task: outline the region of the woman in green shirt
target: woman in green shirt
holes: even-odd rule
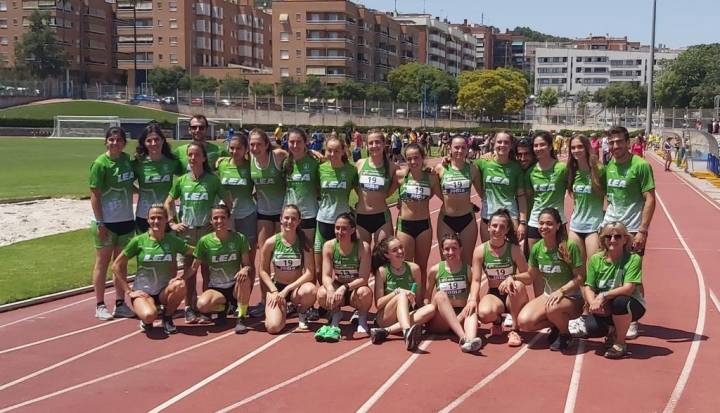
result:
[[[523,307],[517,318],[518,325],[522,331],[535,331],[548,327],[552,328],[548,339],[551,351],[564,351],[569,347],[571,339],[568,329],[569,320],[579,317],[584,304],[580,291],[585,275],[585,266],[579,247],[572,241],[567,239],[567,234],[559,213],[555,208],[545,208],[539,213],[538,224],[542,239],[533,246],[530,252],[528,272],[513,276],[528,286],[538,279],[544,285],[543,292]]]
[[[301,215],[300,228],[312,246],[314,243],[314,238],[317,225],[316,217],[318,213],[319,181],[319,171],[320,161],[316,154],[308,149],[308,138],[306,132],[299,128],[291,128],[288,132],[288,156],[285,162],[284,169],[287,181],[287,188],[284,201],[284,205],[296,205],[300,211]]]
[[[373,343],[378,344],[386,339],[389,334],[402,333],[408,351],[414,351],[418,346],[422,338],[422,326],[434,317],[435,309],[434,304],[422,305],[422,299],[418,302],[420,295],[416,295],[417,286],[421,283],[422,272],[417,264],[406,261],[403,243],[397,238],[391,236],[381,240],[373,250],[372,272],[375,276],[375,305],[377,309],[375,324],[381,328],[372,328],[370,334]],[[416,304],[420,305],[418,311],[411,311]]]
[[[107,150],[95,159],[91,165],[89,178],[90,200],[94,218],[91,226],[95,247],[95,262],[93,270],[93,282],[96,299],[95,317],[101,320],[109,320],[115,317],[131,318],[135,315],[126,304],[123,295],[117,294],[114,313],[110,313],[104,302],[106,273],[112,259],[117,256],[133,236],[135,228],[132,206],[133,202],[133,183],[135,179],[130,158],[124,151],[126,143],[126,134],[122,128],[114,127],[107,130],[104,143]]]
[[[604,225],[600,231],[601,251],[591,256],[588,262],[587,277],[583,291],[591,316],[586,319],[588,326],[588,336],[593,337],[606,336],[604,356],[611,359],[623,358],[627,353],[626,334],[631,322],[640,320],[646,310],[642,280],[642,259],[640,255],[631,252],[632,238],[623,224],[616,222]]]

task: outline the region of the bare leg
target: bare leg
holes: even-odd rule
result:
[[[436,313],[431,322],[430,326],[431,330],[438,332],[443,332],[449,329],[451,330],[461,339],[465,337],[465,332],[446,294],[442,291],[438,291],[434,295],[432,300],[436,307]]]
[[[568,325],[569,320],[579,317],[582,312],[583,301],[579,299],[572,299],[564,298],[554,306],[548,308],[546,314],[549,321],[558,329],[561,334],[569,334]]]
[[[96,249],[96,256],[93,271],[93,282],[96,298],[96,302],[100,303],[104,301],[105,285],[106,274],[113,254],[113,246]]]
[[[197,303],[197,309],[202,313],[208,314],[209,313],[215,313],[223,311],[225,308],[226,301],[224,296],[218,291],[212,289],[208,289],[201,294],[198,298]]]
[[[152,324],[157,317],[157,308],[152,297],[139,297],[134,299],[132,303],[134,312],[140,320],[146,324]]]
[[[185,295],[186,283],[184,280],[175,279],[170,281],[169,285],[160,293],[160,302],[165,304],[165,315],[172,315],[179,306]]]
[[[544,328],[552,326],[552,325],[547,316],[546,305],[547,297],[542,295],[532,300],[524,306],[518,315],[516,322],[518,327],[523,331],[537,331]]]
[[[491,294],[487,294],[479,301],[477,312],[480,323],[494,323],[498,319],[505,309],[505,306],[499,298]]]
[[[625,336],[629,328],[632,318],[631,314],[625,314],[619,315],[613,314],[612,318],[615,328],[616,334],[615,343],[620,345],[624,345],[626,340]]]
[[[523,308],[529,301],[526,286],[520,282],[516,280],[515,285],[517,293],[514,295],[509,295],[507,299],[506,307],[510,312],[512,316],[513,323],[512,330],[518,330],[518,318],[520,313]]]
[[[286,303],[282,301],[282,304],[271,306],[273,305],[266,305],[265,314],[265,326],[268,333],[273,334],[277,334],[281,332],[284,328],[286,323]],[[265,302],[269,302],[268,297],[267,296]],[[270,295],[268,292],[268,296]]]

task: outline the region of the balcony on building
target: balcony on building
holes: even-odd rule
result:
[[[345,26],[350,25],[355,25],[356,23],[355,19],[342,13],[328,12],[308,12],[306,15],[306,23],[314,25],[326,25],[330,26],[335,25],[341,25]]]
[[[328,31],[312,30],[308,30],[306,34],[306,41],[314,43],[324,43],[342,44],[347,43],[354,44],[355,42],[350,36],[348,32],[344,31]]]

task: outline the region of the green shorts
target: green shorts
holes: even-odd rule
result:
[[[333,239],[335,239],[335,227],[333,223],[326,223],[317,221],[314,244],[314,254],[322,254],[322,249],[326,241]]]
[[[98,225],[94,220],[91,223],[90,230],[94,240],[95,249],[100,249],[108,247],[117,247],[124,248],[133,237],[135,235],[134,226],[134,221],[130,221],[117,223],[106,223],[105,225],[108,235],[104,241],[99,238]]]

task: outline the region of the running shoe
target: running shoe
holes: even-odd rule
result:
[[[113,319],[113,316],[107,308],[105,304],[101,304],[96,306],[95,317],[99,319],[104,321],[108,321]]]
[[[297,308],[296,307],[292,302],[288,302],[286,308],[286,316],[288,317],[297,312]]]
[[[639,323],[636,321],[632,321],[634,322],[631,322],[625,336],[626,339],[631,340],[636,339],[639,335]]]
[[[513,318],[511,314],[506,314],[502,325],[507,328],[512,328],[513,326]]]
[[[175,334],[177,333],[177,329],[171,317],[164,317],[163,320],[163,330],[166,334],[170,335]]]
[[[235,334],[243,334],[247,332],[248,328],[243,322],[243,318],[238,318],[236,321],[235,329],[234,327]]]
[[[461,350],[464,353],[475,353],[479,351],[482,347],[482,340],[480,337],[476,337],[469,341],[462,339]]]
[[[324,341],[327,342],[334,343],[339,342],[341,335],[341,330],[339,327],[329,326],[328,330],[327,331],[324,336]]]
[[[508,334],[508,345],[511,347],[518,347],[522,345],[522,338],[518,333],[517,331],[513,330],[511,330]]]
[[[185,322],[188,324],[194,324],[198,322],[198,316],[194,309],[193,308],[188,306],[189,307],[185,307],[184,313],[185,311]]]
[[[219,313],[218,312],[214,321],[215,326],[216,325],[222,325],[226,324],[227,320],[227,313],[224,311],[223,311]]]
[[[316,332],[314,336],[316,341],[319,342],[324,342],[325,340],[325,335],[327,334],[328,330],[330,327],[329,325],[325,325],[316,331]]]
[[[549,347],[550,351],[564,351],[568,349],[570,345],[572,338],[569,334],[558,334],[557,338],[553,342]]]
[[[621,359],[627,355],[627,349],[626,345],[614,344],[604,353],[604,357],[610,359]]]
[[[550,344],[554,343],[558,337],[559,333],[559,331],[555,326],[551,327],[549,332],[547,336],[547,343]]]
[[[113,317],[116,318],[133,318],[135,317],[135,313],[124,303],[121,304],[116,306],[113,312]]]
[[[357,328],[359,321],[359,314],[358,310],[355,310],[352,315],[350,319],[350,322],[353,327]]]
[[[404,340],[405,338],[406,350],[411,351],[415,351],[418,347],[422,339],[422,327],[417,324],[413,324],[410,328],[406,330]]]
[[[490,335],[493,336],[501,336],[503,333],[503,328],[502,324],[495,324],[493,323],[490,328]]]
[[[265,304],[264,302],[260,302],[255,306],[250,309],[248,313],[250,317],[256,318],[260,318],[264,317],[265,313]]]
[[[372,328],[370,331],[370,338],[372,343],[375,344],[379,344],[386,340],[389,335],[389,331],[384,328]]]
[[[367,320],[362,321],[358,319],[357,323],[356,332],[359,333],[365,334],[369,334],[370,330]]]
[[[573,338],[587,338],[588,333],[587,332],[587,328],[585,320],[582,316],[575,319],[569,321],[568,327],[570,334]]]
[[[150,331],[153,326],[153,324],[151,323],[145,323],[144,321],[140,320],[139,325],[141,331],[146,332],[146,333]]]
[[[308,317],[307,312],[303,312],[305,313],[299,313],[298,318],[298,326],[296,330],[296,331],[300,332],[304,332],[309,331],[309,328],[307,323],[308,321]]]
[[[318,309],[314,307],[312,307],[308,309],[307,314],[307,320],[310,321],[318,321],[320,317]]]
[[[212,323],[212,319],[210,315],[208,314],[201,313],[197,318],[197,323],[202,324],[208,324]]]

